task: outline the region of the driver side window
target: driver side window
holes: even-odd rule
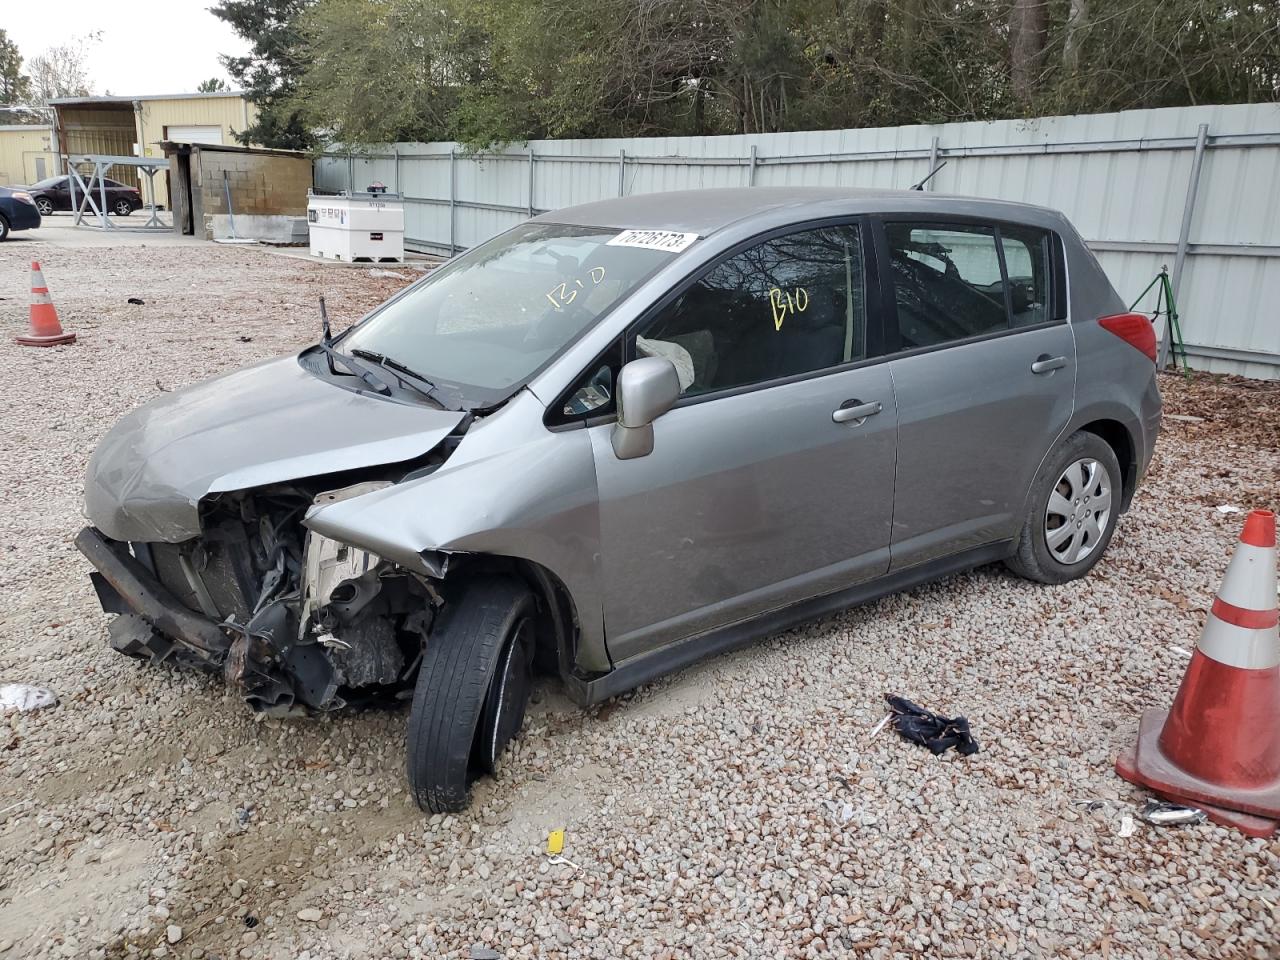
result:
[[[676,367],[683,395],[692,396],[805,374],[866,358],[866,303],[861,238],[858,226],[842,225],[805,230],[764,241],[717,264],[643,326],[634,339],[632,357],[657,356],[668,358]]]

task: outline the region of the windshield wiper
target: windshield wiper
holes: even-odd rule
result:
[[[387,357],[382,353],[362,348],[353,348],[351,352],[353,356],[370,361],[397,373],[403,375],[399,378],[401,383],[405,384],[426,398],[438,404],[441,403],[433,395],[438,388],[431,380],[398,361]],[[414,380],[418,381],[425,385],[425,389],[417,385]]]
[[[390,395],[392,391],[391,385],[375,375],[362,365],[353,361],[351,357],[341,353],[329,344],[322,341],[318,346],[328,359],[331,372],[337,374],[333,366],[335,361],[348,370],[350,374],[356,376],[376,393],[383,395]]]
[[[371,373],[361,365],[356,363],[349,357],[337,351],[332,345],[332,339],[324,296],[319,297],[322,329],[322,337],[318,348],[326,355],[330,373],[336,376],[335,361],[356,376],[376,393],[388,396],[392,391],[390,384]]]

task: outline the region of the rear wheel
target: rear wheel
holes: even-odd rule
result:
[[[531,688],[535,605],[530,591],[517,580],[497,577],[472,582],[455,600],[450,601],[429,638],[419,672],[409,721],[406,766],[410,786],[419,808],[432,813],[456,812],[467,806],[470,781],[478,774],[495,772],[500,755],[522,726]]]
[[[1115,530],[1122,493],[1121,473],[1115,453],[1103,439],[1089,432],[1078,432],[1067,438],[1046,460],[1033,483],[1029,506],[1014,556],[1005,562],[1012,571],[1028,579],[1056,585],[1084,576],[1100,559]]]

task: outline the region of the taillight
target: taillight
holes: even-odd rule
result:
[[[1124,313],[1099,318],[1099,324],[1144,354],[1154,363],[1157,356],[1157,343],[1153,323],[1146,315],[1137,313]]]

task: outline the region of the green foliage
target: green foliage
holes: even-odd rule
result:
[[[543,137],[590,137],[784,131],[983,119],[1201,103],[1275,100],[1280,96],[1280,2],[1271,0],[828,0],[409,0],[222,0],[214,10],[255,41],[254,56],[236,64],[258,103],[270,105],[263,122],[287,120],[309,135],[356,145],[405,140],[459,140],[473,149]]]
[[[429,4],[410,0],[322,0],[300,18],[307,66],[291,104],[311,127],[347,144],[371,144],[399,139],[418,140],[442,139],[451,135],[450,117],[458,105],[460,89],[476,53],[470,34],[456,16],[450,0]]]
[[[1092,111],[1199,104],[1275,101],[1280,98],[1280,2],[1224,2],[1220,0],[1164,0],[1160,2],[1098,4],[1083,28],[1077,70],[1068,70],[1060,53],[1065,36],[1061,31],[1051,37],[1038,105],[1048,112],[1076,112],[1073,103],[1086,102]]]
[[[206,93],[211,93],[224,92],[230,90],[225,81],[217,77],[213,77],[200,82],[197,87],[197,92]]]
[[[224,66],[258,108],[257,119],[245,130],[235,132],[241,143],[288,149],[308,149],[316,142],[312,131],[306,126],[292,101],[306,65],[301,56],[301,38],[296,24],[312,0],[220,0],[209,9],[213,14],[226,22],[241,36],[250,41],[251,49],[247,56],[221,58]]]
[[[4,29],[0,29],[0,104],[15,105],[23,103],[30,99],[32,92],[30,77],[22,72],[23,59],[16,45],[8,36]]]

